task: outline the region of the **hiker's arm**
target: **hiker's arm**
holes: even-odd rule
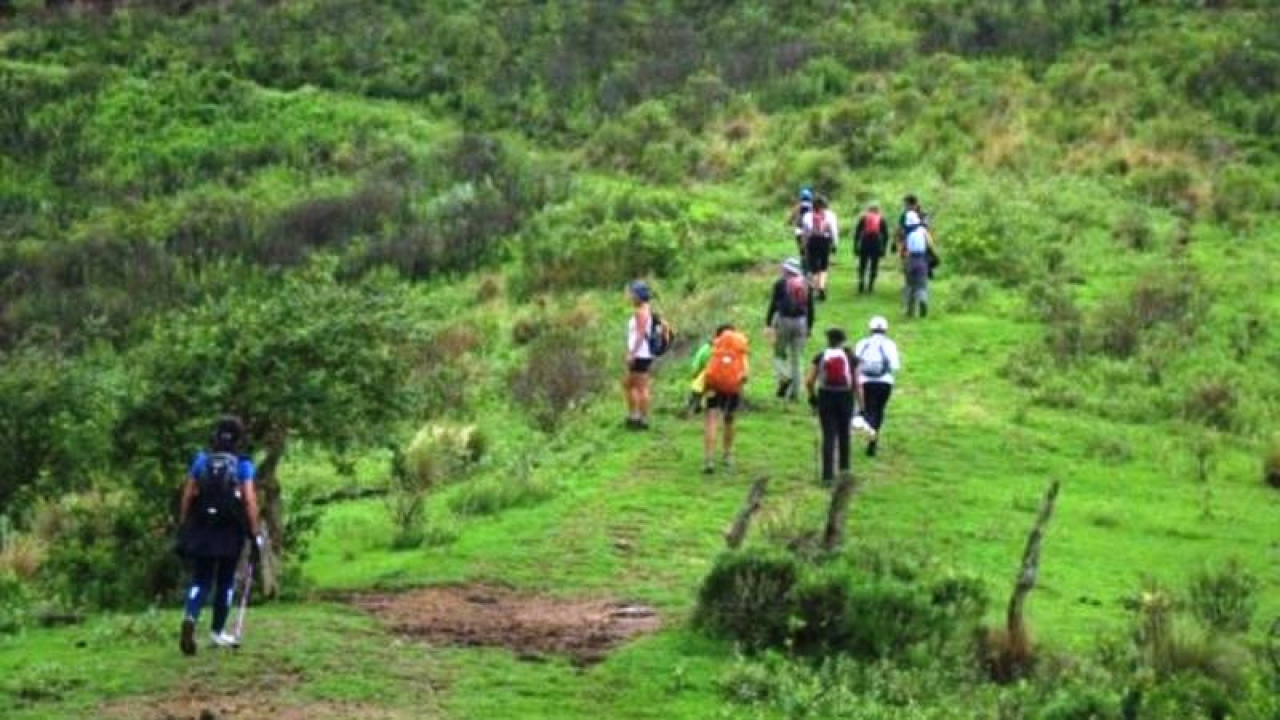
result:
[[[776,313],[779,307],[779,292],[780,288],[779,284],[775,283],[766,315],[765,325],[766,329],[772,328],[773,320]]]
[[[863,385],[860,374],[857,369],[858,363],[858,359],[850,357],[853,369],[854,390],[857,406],[860,410],[866,407],[864,393]]]
[[[197,488],[195,480],[190,475],[184,479],[179,508],[179,515],[178,519],[179,525],[184,525],[188,516],[191,506],[197,494]]]
[[[813,396],[815,392],[815,387],[817,376],[817,369],[816,365],[810,365],[806,373],[805,380],[804,380],[807,393],[809,396]]]
[[[816,320],[816,314],[815,295],[812,287],[809,287],[808,291],[807,324],[809,334],[811,334]]]
[[[832,242],[832,250],[833,254],[838,248],[839,242],[839,233],[838,216],[833,212],[830,219],[831,224]]]
[[[251,481],[242,484],[242,494],[249,526],[250,533],[255,539],[260,535],[259,510],[256,492],[255,483]]]

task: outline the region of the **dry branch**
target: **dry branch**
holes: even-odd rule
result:
[[[854,481],[851,473],[843,472],[840,476],[832,492],[832,497],[823,538],[823,549],[829,552],[834,551],[842,541],[848,506],[855,488]]]
[[[728,530],[725,533],[725,540],[729,549],[737,549],[745,538],[752,516],[760,509],[767,485],[767,477],[761,476],[754,481],[749,491],[746,501]]]
[[[1051,517],[1060,486],[1059,481],[1055,480],[1050,486],[1046,494],[1036,521],[1030,533],[1025,547],[1021,566],[1008,607],[1006,628],[1010,642],[1015,645],[1024,646],[1028,643],[1024,615],[1024,606],[1027,597],[1035,586],[1038,578],[1041,546],[1046,526]]]

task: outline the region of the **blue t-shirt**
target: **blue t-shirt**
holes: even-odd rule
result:
[[[255,467],[252,461],[246,457],[240,456],[237,468],[237,482],[242,485],[252,483],[255,477]],[[189,469],[189,477],[194,478],[199,478],[204,471],[204,467],[208,460],[209,453],[205,451],[200,451],[195,457]]]

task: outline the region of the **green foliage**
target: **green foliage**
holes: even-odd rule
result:
[[[1220,567],[1202,569],[1192,578],[1189,588],[1189,607],[1194,616],[1209,629],[1222,632],[1248,632],[1257,604],[1258,579],[1234,557]]]
[[[748,650],[782,647],[791,630],[792,593],[800,579],[802,569],[790,555],[745,550],[721,554],[701,584],[694,619],[695,625],[711,633],[730,638],[740,643]]]
[[[391,545],[395,549],[408,549],[420,546],[428,537],[430,530],[423,527],[427,495],[445,483],[462,478],[482,457],[487,443],[483,435],[476,426],[452,426],[429,424],[420,429],[405,449],[393,448],[387,500],[388,509],[397,529]]]
[[[605,354],[584,337],[583,327],[562,327],[541,335],[530,344],[525,364],[513,372],[510,384],[511,399],[524,408],[539,428],[547,432],[554,432],[563,424],[567,415],[582,405],[602,389],[605,379]]]
[[[449,500],[449,508],[456,514],[466,516],[484,516],[496,514],[508,509],[532,506],[550,499],[555,493],[555,486],[546,479],[534,476],[528,460],[522,460],[510,471],[498,477],[485,479],[463,485]]]

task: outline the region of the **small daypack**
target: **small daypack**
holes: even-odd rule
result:
[[[816,238],[831,239],[832,235],[831,227],[825,211],[815,209],[812,213],[810,223],[809,238]]]
[[[853,388],[853,380],[851,364],[848,354],[844,348],[827,348],[821,357],[820,370],[820,385],[823,389],[836,390],[847,390]]]
[[[801,275],[788,275],[785,280],[785,289],[783,300],[782,315],[790,317],[795,317],[807,314],[809,299],[809,287],[805,278]]]
[[[866,358],[867,350],[874,344],[869,342],[858,357],[860,373],[867,378],[881,378],[891,373],[892,367],[882,342],[874,343],[878,353],[878,358],[874,358],[870,361]]]
[[[748,340],[741,332],[727,331],[715,339],[706,371],[705,382],[706,388],[723,395],[735,395],[740,393],[746,378],[746,373],[748,350]]]
[[[869,212],[863,215],[863,235],[867,237],[878,236],[881,230],[882,224],[882,216],[877,213]]]
[[[675,333],[672,327],[656,313],[651,313],[651,320],[647,340],[651,355],[656,358],[665,354],[669,349],[675,337]]]
[[[239,458],[231,453],[220,452],[207,455],[200,473],[195,479],[197,487],[196,508],[196,516],[203,525],[210,526],[240,526],[243,519],[243,507],[239,492],[238,474]]]

